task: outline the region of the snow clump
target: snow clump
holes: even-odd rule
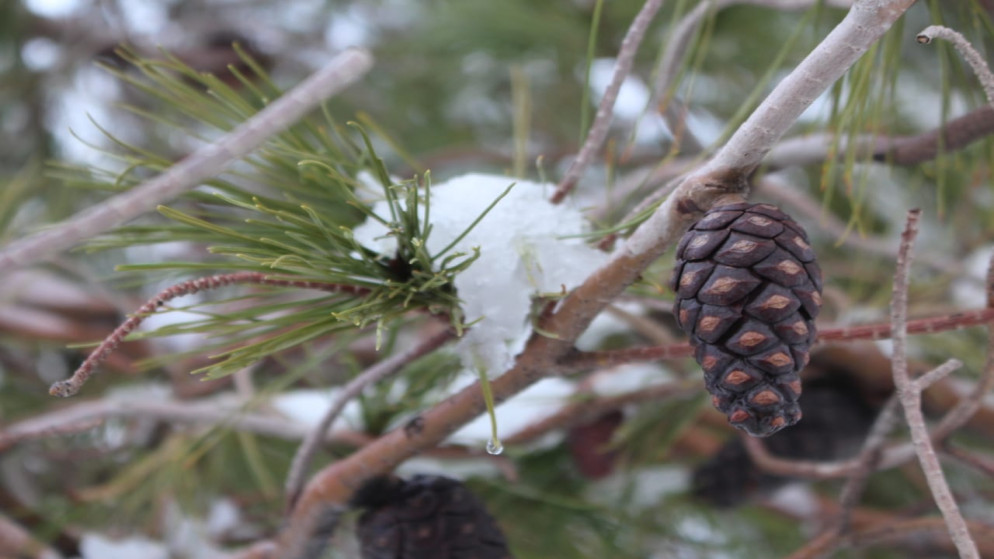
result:
[[[473,369],[484,368],[488,373],[499,374],[512,366],[514,358],[523,348],[531,329],[529,314],[531,297],[539,293],[560,293],[578,286],[589,274],[607,260],[607,255],[589,247],[580,236],[588,231],[588,224],[579,210],[567,202],[553,206],[547,200],[553,188],[549,185],[494,175],[466,174],[430,187],[430,218],[432,229],[426,245],[430,254],[437,254],[461,234],[513,183],[513,188],[452,250],[469,255],[475,247],[480,249],[480,257],[456,277],[455,284],[467,324],[480,319],[468,330],[456,347],[464,366]],[[360,243],[387,256],[394,256],[397,242],[382,224],[373,219],[354,229],[354,237]],[[387,202],[377,202],[372,212],[382,216],[390,215]]]

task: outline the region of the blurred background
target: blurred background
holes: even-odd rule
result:
[[[24,236],[108,198],[129,162],[114,155],[126,144],[175,162],[217,134],[207,124],[190,121],[186,133],[155,119],[169,105],[121,78],[143,79],[117,47],[145,59],[174,58],[198,72],[213,73],[237,92],[247,86],[234,73],[264,71],[285,91],[349,46],[370,48],[377,62],[369,75],[328,103],[327,111],[340,121],[356,120],[370,131],[390,173],[406,179],[429,170],[436,181],[471,171],[557,181],[576,153],[611,75],[619,44],[642,3],[583,0],[263,1],[4,0],[0,13],[0,245]],[[171,271],[121,273],[115,267],[171,260],[207,261],[202,244],[174,242],[73,253],[2,278],[0,293],[0,520],[25,532],[0,532],[0,541],[33,541],[25,556],[39,557],[43,544],[65,556],[214,558],[278,531],[282,510],[281,484],[297,443],[328,405],[329,391],[375,360],[373,330],[313,341],[271,356],[244,374],[204,382],[188,373],[208,362],[196,334],[153,336],[125,343],[78,400],[60,402],[47,396],[47,384],[68,376],[95,343],[153,294],[184,276]],[[826,274],[825,325],[886,321],[897,238],[908,207],[926,208],[911,295],[911,316],[932,316],[985,307],[984,275],[994,241],[991,114],[975,114],[975,139],[937,156],[905,164],[885,154],[872,161],[838,146],[862,135],[911,138],[984,106],[983,89],[948,44],[918,45],[913,37],[928,24],[942,23],[960,30],[984,54],[993,45],[990,3],[977,0],[919,1],[884,39],[798,121],[784,142],[825,134],[829,147],[809,158],[772,160],[757,176],[753,199],[779,203],[809,230]],[[795,482],[760,472],[699,389],[619,400],[587,418],[511,443],[503,456],[488,456],[470,436],[404,466],[404,472],[442,473],[466,480],[502,524],[516,557],[774,558],[801,548],[836,510],[840,481]],[[722,2],[678,41],[698,1],[671,0],[655,18],[620,94],[608,142],[575,194],[598,232],[618,225],[643,198],[721,144],[759,102],[846,14],[835,2]],[[805,423],[768,441],[770,450],[795,459],[830,460],[851,456],[890,391],[887,342],[824,347],[807,374]],[[346,455],[412,412],[439,402],[460,366],[443,351],[411,365],[404,388],[387,383],[357,400],[318,463]],[[677,341],[665,286],[673,256],[667,256],[586,336],[587,348],[612,348]],[[608,397],[690,380],[700,373],[691,359],[604,370],[539,389],[515,410],[539,423],[580,392]],[[956,439],[970,457],[947,460],[947,472],[985,553],[994,553],[992,409],[985,409]],[[983,370],[987,338],[980,328],[913,338],[911,352],[922,371],[955,356],[967,367],[926,394],[927,412],[941,415]],[[865,530],[933,512],[931,498],[915,463],[874,477],[852,522]],[[835,556],[878,558],[955,556],[943,537],[894,542],[880,536]],[[197,313],[185,307],[148,321],[145,332],[179,323]],[[355,556],[347,519],[327,557]],[[659,78],[666,53],[682,49],[669,80]],[[122,401],[176,404],[144,412],[118,406]],[[247,426],[232,419],[240,409],[265,422]],[[153,228],[164,219],[153,215],[140,223]],[[233,44],[258,64],[252,69]]]

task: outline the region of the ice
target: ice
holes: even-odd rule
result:
[[[468,254],[477,246],[481,255],[471,266],[456,277],[455,284],[467,323],[480,319],[461,339],[456,349],[467,368],[482,368],[492,375],[509,369],[531,331],[529,316],[531,297],[538,293],[560,293],[575,287],[607,259],[607,255],[589,247],[578,236],[588,231],[587,223],[580,211],[569,203],[551,205],[547,200],[553,189],[551,185],[493,175],[467,174],[430,187],[430,216],[433,228],[427,243],[428,253],[437,254],[461,234],[513,183],[511,190],[452,250]],[[387,237],[387,229],[374,219],[354,229],[354,237],[358,242],[391,257],[396,249],[395,239]],[[390,216],[387,204],[380,201],[372,210],[380,216]]]

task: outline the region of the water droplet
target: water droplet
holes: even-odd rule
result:
[[[488,440],[486,447],[487,452],[492,455],[498,455],[502,453],[504,448],[499,440],[491,438],[493,439]]]

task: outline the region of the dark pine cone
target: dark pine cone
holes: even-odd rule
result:
[[[407,481],[391,476],[382,476],[371,479],[358,490],[351,504],[356,507],[366,509],[358,521],[358,534],[363,559],[511,559],[505,539],[498,525],[486,510],[482,502],[459,482],[453,479],[437,476],[418,475]]]
[[[675,311],[680,324],[696,347],[696,358],[704,370],[706,385],[715,407],[727,415],[731,424],[755,436],[767,436],[798,421],[802,417],[798,401],[802,389],[798,373],[808,362],[810,347],[815,338],[814,320],[821,305],[821,272],[803,229],[788,216],[772,205],[739,203],[713,208],[685,234],[678,246],[672,286],[676,294]]]

